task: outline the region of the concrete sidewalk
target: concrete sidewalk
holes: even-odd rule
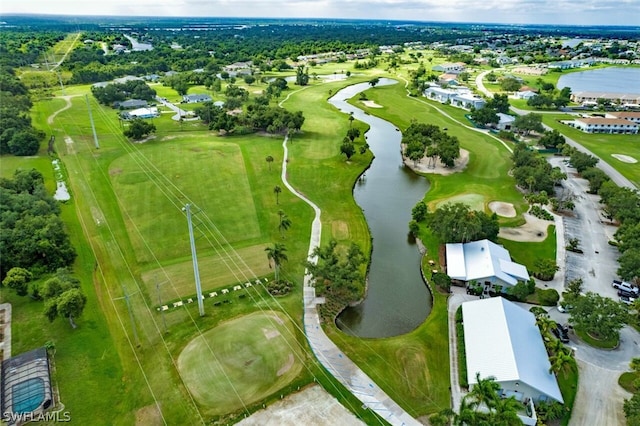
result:
[[[311,275],[306,274],[304,278],[304,323],[305,335],[314,354],[321,364],[343,385],[368,408],[372,410],[392,425],[422,425],[411,416],[394,401],[368,376],[335,345],[324,332],[320,322],[317,305],[325,302],[322,298],[316,297]],[[321,234],[321,211],[314,203],[294,189],[287,181],[287,160],[288,156],[287,143],[288,137],[283,142],[284,152],[281,177],[284,184],[293,194],[307,203],[315,210],[315,216],[312,225],[308,259],[311,263],[318,261],[313,255],[315,248],[319,246]]]

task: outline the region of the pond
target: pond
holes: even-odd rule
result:
[[[577,72],[573,72],[560,77],[557,84],[558,88],[570,87],[573,93],[585,91],[592,92],[624,93],[627,94],[640,94],[640,68],[618,67],[609,67],[600,69]]]
[[[339,315],[336,322],[339,328],[346,333],[360,337],[375,338],[395,336],[409,332],[421,324],[430,312],[432,304],[431,295],[421,276],[420,265],[421,255],[415,242],[408,234],[408,224],[411,219],[411,210],[429,189],[429,183],[425,178],[416,174],[403,164],[400,150],[401,132],[391,123],[368,114],[353,105],[348,104],[346,100],[369,88],[368,82],[345,87],[330,98],[329,102],[345,113],[353,112],[354,118],[368,124],[370,128],[366,135],[367,141],[375,157],[370,167],[354,187],[354,199],[363,210],[371,233],[373,246],[368,281],[368,289],[365,299],[357,306],[348,308]],[[379,85],[397,84],[395,80],[381,78]]]

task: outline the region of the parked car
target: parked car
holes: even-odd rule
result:
[[[556,325],[557,326],[552,329],[552,333],[560,340],[564,343],[568,343],[569,341],[568,332],[568,328],[560,324],[556,324]]]
[[[636,295],[640,293],[640,289],[639,289],[631,284],[626,282],[617,280],[613,280],[612,285],[615,288],[619,290],[624,290],[630,292],[637,294]]]
[[[633,292],[621,289],[619,289],[617,293],[618,293],[618,296],[623,297],[627,297],[631,299],[635,299],[638,298],[638,293]]]
[[[630,305],[636,300],[627,296],[620,296],[619,300],[623,303],[629,305]]]
[[[564,301],[563,302],[557,304],[557,310],[562,313],[566,313],[570,311],[573,307],[572,305],[568,304]]]

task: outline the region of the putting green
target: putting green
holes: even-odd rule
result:
[[[292,322],[283,314],[274,310],[246,315],[222,324],[204,333],[189,342],[178,357],[178,368],[185,384],[196,400],[205,407],[208,414],[215,415],[227,414],[264,398],[288,384],[298,375],[302,368],[301,359],[304,355],[295,337],[295,330]]]
[[[469,206],[473,210],[485,211],[485,196],[480,194],[472,193],[470,194],[463,194],[454,196],[443,200],[439,200],[436,205],[436,208],[440,207],[448,203],[454,204],[455,203],[463,203]]]

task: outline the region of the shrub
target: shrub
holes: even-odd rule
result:
[[[559,300],[560,297],[558,292],[554,289],[544,289],[536,288],[536,295],[541,306],[555,306]]]
[[[530,212],[533,216],[537,217],[544,220],[552,221],[554,220],[553,215],[539,206],[535,205],[531,207]]]
[[[270,294],[274,296],[282,296],[287,294],[292,290],[293,285],[290,281],[284,280],[271,280],[267,285],[267,289]]]

